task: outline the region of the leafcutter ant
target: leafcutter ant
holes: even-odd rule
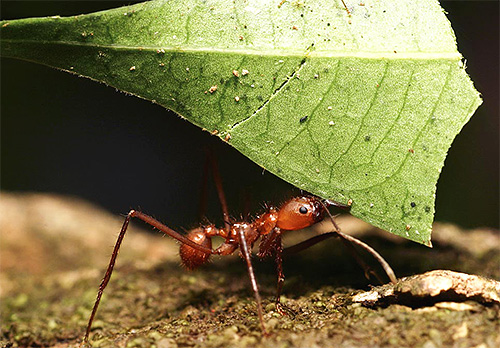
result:
[[[282,314],[286,314],[286,308],[280,302],[280,297],[285,278],[282,266],[282,256],[284,252],[293,253],[303,250],[327,238],[334,236],[340,237],[364,269],[366,276],[373,275],[382,283],[380,277],[365,264],[353,248],[353,244],[360,246],[372,254],[383,267],[392,283],[396,283],[396,278],[393,271],[384,259],[373,249],[359,240],[341,232],[327,207],[334,206],[349,210],[349,206],[316,197],[303,195],[289,199],[279,207],[268,207],[266,211],[251,221],[233,221],[229,215],[225,196],[215,161],[209,154],[205,168],[205,178],[210,165],[221,205],[224,221],[224,228],[218,228],[214,225],[205,225],[190,231],[187,235],[182,235],[150,216],[136,210],[131,210],[126,217],[113,250],[106,272],[100,284],[95,302],[88,323],[82,345],[88,342],[91,329],[103,292],[110,279],[120,247],[131,219],[138,218],[158,230],[180,242],[180,255],[183,265],[188,269],[192,270],[206,263],[212,255],[230,255],[239,249],[241,255],[246,265],[256,302],[258,317],[263,335],[269,334],[264,324],[262,303],[257,282],[253,269],[250,254],[253,246],[260,238],[258,257],[274,256],[277,268],[277,293],[275,301],[276,310]],[[302,229],[313,225],[323,220],[327,214],[336,230],[318,235],[291,247],[283,250],[282,237],[284,232]],[[218,247],[213,249],[211,239],[216,236],[222,237],[225,241]]]

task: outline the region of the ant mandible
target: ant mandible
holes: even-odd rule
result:
[[[205,168],[206,178],[208,162],[212,164],[212,172],[222,209],[224,220],[224,228],[218,228],[213,225],[203,226],[190,231],[187,235],[182,235],[150,216],[136,210],[131,210],[126,217],[113,250],[108,267],[100,284],[95,302],[88,323],[85,335],[82,344],[88,343],[92,324],[104,290],[109,282],[122,241],[132,218],[138,218],[158,230],[180,242],[180,256],[183,264],[188,270],[193,270],[206,263],[212,255],[231,255],[238,249],[246,264],[256,303],[261,330],[264,335],[268,334],[264,324],[262,303],[249,252],[260,237],[258,256],[262,258],[274,254],[277,268],[277,293],[275,301],[276,309],[280,314],[286,314],[285,308],[280,302],[280,297],[283,285],[285,279],[282,266],[282,259],[283,251],[294,253],[307,248],[331,236],[341,237],[345,244],[353,251],[352,243],[359,245],[372,254],[381,264],[392,282],[397,282],[393,271],[384,259],[372,248],[355,238],[342,233],[327,208],[331,205],[349,210],[350,206],[327,200],[322,200],[313,196],[300,196],[292,198],[279,207],[268,207],[266,212],[256,217],[252,222],[242,221],[230,221],[226,200],[221,181],[214,158],[209,154]],[[282,244],[282,236],[283,232],[302,229],[314,225],[322,220],[328,214],[336,230],[332,232],[320,234],[285,250]],[[356,259],[365,270],[365,275],[373,274],[382,282],[375,272],[368,267],[357,255],[353,253]],[[216,236],[224,238],[224,242],[216,249],[212,249],[212,243],[211,239]]]

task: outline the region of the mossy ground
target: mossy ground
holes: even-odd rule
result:
[[[358,266],[339,241],[329,240],[285,260],[284,268],[287,276],[282,302],[295,312],[295,316],[282,316],[274,311],[275,276],[272,261],[255,261],[256,272],[264,301],[265,323],[271,335],[263,337],[259,327],[254,300],[244,265],[237,256],[219,259],[195,272],[188,272],[179,265],[176,244],[167,238],[143,234],[134,227],[126,236],[114,273],[100,306],[91,334],[91,344],[95,347],[345,347],[466,347],[491,348],[500,346],[500,319],[498,306],[481,304],[469,301],[464,309],[432,305],[421,307],[410,307],[399,304],[370,308],[352,302],[352,294],[370,288]],[[1,237],[1,307],[2,315],[0,347],[77,347],[81,341],[95,296],[121,222],[98,209],[82,202],[54,196],[2,194],[1,208],[4,213],[0,219]],[[344,231],[355,234],[377,250],[390,262],[398,276],[412,275],[434,269],[448,269],[500,279],[500,251],[498,231],[477,230],[464,231],[449,225],[437,225],[434,234],[434,248],[431,249],[378,232],[352,218],[340,219]]]

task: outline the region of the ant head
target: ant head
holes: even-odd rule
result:
[[[308,227],[322,220],[325,212],[325,209],[320,200],[316,198],[303,196],[301,197],[295,197],[283,204],[279,211],[276,227],[285,230],[296,230]]]

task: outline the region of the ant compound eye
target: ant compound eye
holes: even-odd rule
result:
[[[301,206],[299,209],[299,211],[301,214],[305,214],[308,213],[308,210],[305,206]]]

